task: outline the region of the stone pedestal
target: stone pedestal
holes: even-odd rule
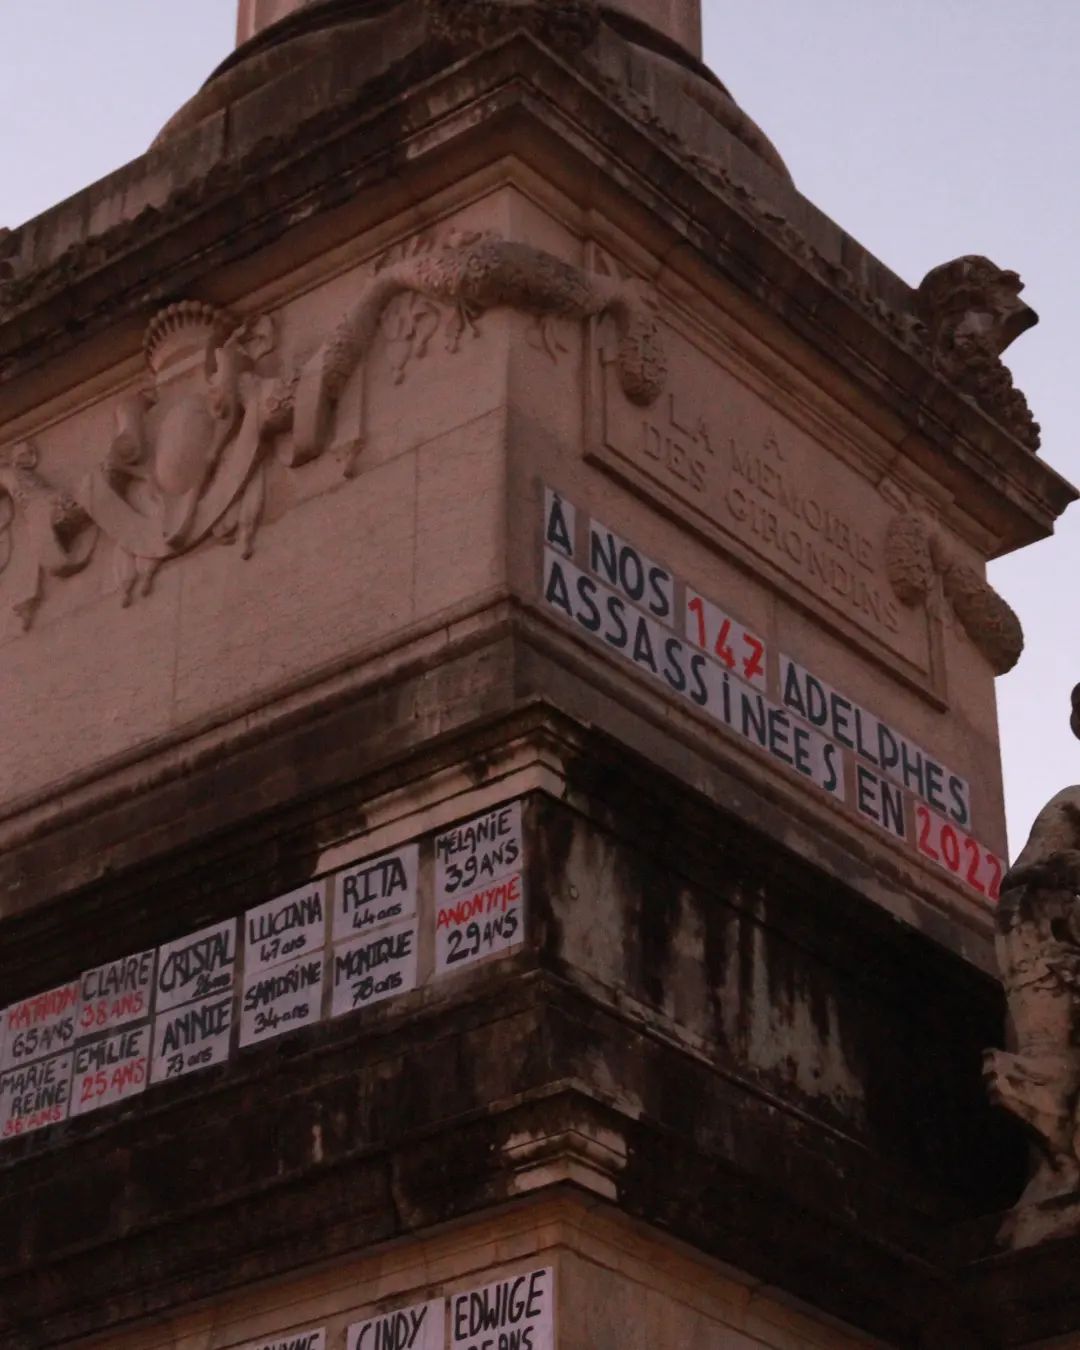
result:
[[[992,1298],[980,1222],[1021,1190],[1025,1143],[985,1100],[979,1053],[1001,1033],[991,914],[1006,860],[993,678],[1020,654],[1016,617],[986,581],[986,560],[1045,536],[1075,494],[1032,450],[1033,423],[990,345],[1001,291],[1017,324],[1016,278],[968,258],[916,294],[796,192],[769,143],[715,81],[629,23],[581,7],[458,10],[408,1],[335,15],[228,62],[142,158],[12,235],[0,284],[0,1056],[0,1347],[296,1346],[298,1350],[633,1350],[1015,1344],[1062,1328]]]

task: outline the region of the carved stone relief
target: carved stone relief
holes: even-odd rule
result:
[[[124,605],[149,590],[159,566],[210,539],[239,546],[241,556],[250,557],[263,512],[270,456],[292,469],[319,457],[328,443],[338,399],[382,332],[390,343],[398,381],[442,329],[454,351],[487,310],[506,305],[533,317],[537,342],[554,357],[562,347],[553,324],[611,314],[619,334],[618,367],[625,396],[640,407],[657,401],[666,383],[667,365],[650,291],[641,283],[589,273],[531,245],[484,234],[451,232],[441,243],[434,239],[381,260],[345,319],[311,358],[284,375],[274,369],[275,327],[268,315],[243,319],[195,300],[171,305],[153,317],[144,342],[150,386],[120,401],[112,442],[98,466],[66,490],[37,473],[37,452],[28,444],[0,451],[0,573],[15,568],[14,608],[27,628],[42,598],[45,576],[68,577],[87,565],[102,534],[113,543],[115,575]],[[362,406],[359,433],[344,467],[351,476],[365,436]]]
[[[450,306],[446,341],[454,351],[485,311],[503,305],[534,316],[539,342],[553,355],[559,346],[552,324],[559,319],[583,320],[610,313],[619,330],[617,361],[621,391],[639,408],[656,403],[667,382],[667,360],[649,288],[643,282],[618,280],[581,269],[532,246],[486,234],[454,235],[439,249],[391,262],[376,273],[351,311],[305,369],[297,387],[294,429],[297,463],[311,457],[325,440],[328,422],[352,373],[368,352],[390,305],[400,297],[408,297],[409,307],[396,337],[406,348],[398,366],[399,376],[412,357],[421,357],[440,326],[438,306]],[[363,444],[363,412],[357,454]]]
[[[1010,1050],[987,1050],[983,1069],[991,1099],[1020,1120],[1034,1143],[1036,1161],[1032,1176],[1001,1234],[1012,1246],[1025,1246],[1043,1239],[1080,1231],[1080,785],[1059,792],[1037,817],[1028,841],[1004,879],[998,917],[997,955],[1011,1022]],[[1080,685],[1073,691],[1071,726],[1080,737]]]
[[[1019,297],[1024,285],[1016,272],[1001,269],[984,256],[967,255],[929,271],[915,294],[919,313],[926,327],[934,366],[941,374],[988,409],[1010,433],[1034,452],[1040,446],[1040,428],[1033,418],[1024,394],[1014,387],[1012,375],[1001,359],[1001,354],[1019,335],[1038,322],[1038,316]]]
[[[940,698],[938,633],[925,606],[902,604],[890,583],[884,547],[896,504],[882,496],[875,477],[863,471],[862,450],[815,405],[796,396],[777,398],[783,379],[685,315],[671,313],[661,319],[665,345],[671,356],[671,373],[661,397],[645,408],[627,400],[616,362],[618,336],[597,324],[589,366],[587,458],[651,498],[670,502],[688,528],[696,530],[746,570],[843,635],[843,639]]]
[[[938,580],[944,598],[951,606],[962,627],[997,675],[1005,674],[1015,666],[1023,651],[1024,637],[1019,619],[1008,604],[974,568],[952,556],[942,538],[916,512],[906,512],[896,516],[890,524],[885,543],[885,559],[891,586],[898,599],[907,607],[932,604]]]
[[[97,530],[81,505],[69,493],[54,490],[37,472],[38,451],[30,442],[24,442],[0,451],[0,573],[10,566],[15,571],[12,607],[24,629],[29,627],[43,595],[46,576],[69,577],[81,571],[90,560],[97,540]],[[14,535],[20,528],[25,537],[22,552],[16,556]]]

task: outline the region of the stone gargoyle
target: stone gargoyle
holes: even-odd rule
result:
[[[1038,815],[1027,843],[1002,882],[996,948],[1011,1021],[1011,1050],[987,1050],[983,1070],[991,1100],[1021,1120],[1034,1144],[1037,1165],[1002,1233],[1003,1240],[1017,1247],[1080,1230],[1080,785],[1058,793]],[[1080,685],[1073,692],[1071,727],[1080,738]],[[1076,1205],[1060,1203],[1075,1195]]]

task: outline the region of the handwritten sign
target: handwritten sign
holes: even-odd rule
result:
[[[3,1049],[0,1067],[12,1068],[50,1056],[74,1045],[80,997],[80,982],[76,980],[39,995],[30,997],[8,1007],[3,1014],[3,1031],[0,1039]]]
[[[594,575],[623,598],[670,628],[675,617],[675,582],[671,573],[594,519],[589,526],[589,567]]]
[[[649,616],[628,606],[622,597],[548,548],[545,552],[544,597],[547,604],[668,691],[685,700],[743,740],[811,781],[829,795],[843,801],[845,793],[842,756],[839,747],[814,729],[795,725],[790,711],[771,702],[744,676],[750,668],[756,682],[759,674],[749,657],[743,657],[742,675],[729,669],[726,664],[700,650],[696,635],[686,640],[671,632]]]
[[[512,1276],[479,1289],[451,1296],[451,1350],[554,1350],[554,1291],[553,1269],[546,1268],[526,1274]]]
[[[249,1344],[240,1350],[325,1350],[326,1342],[326,1329],[312,1329]]]
[[[149,1016],[154,978],[156,952],[152,949],[101,966],[83,973],[81,980],[81,1002],[77,1036],[81,1039]]]
[[[1000,898],[1000,884],[1005,871],[1003,861],[957,826],[932,812],[920,802],[915,809],[918,850],[922,855],[961,881],[977,894],[996,903]]]
[[[245,974],[250,975],[323,948],[326,929],[326,881],[317,881],[248,911],[245,918]]]
[[[303,956],[283,966],[268,971],[257,966],[254,974],[245,974],[241,1013],[240,1046],[248,1046],[320,1020],[324,961],[321,950],[315,954]]]
[[[522,807],[515,799],[439,833],[366,858],[333,874],[230,918],[144,951],[99,965],[66,983],[0,1010],[0,1138],[12,1137],[127,1101],[148,1087],[228,1062],[234,1051],[298,1030],[328,1015],[337,1018],[415,989],[419,981],[421,875],[439,889],[432,910],[440,914],[437,945],[438,970],[451,970],[521,943],[524,933],[525,905]],[[380,1350],[394,1350],[395,1338],[409,1334],[400,1350],[428,1350],[429,1324],[407,1323],[396,1313],[370,1319],[363,1343],[374,1337]],[[637,592],[640,578],[623,542],[609,532],[596,535],[596,546],[628,591]],[[654,601],[674,621],[675,595],[660,573],[643,575]],[[434,865],[421,869],[421,849],[427,849]]]
[[[413,916],[416,911],[419,849],[415,843],[405,847],[362,862],[337,874],[335,878],[335,905],[333,927],[334,940],[339,941],[354,937],[380,926]]]
[[[640,673],[789,770],[802,775],[861,821],[868,822],[937,866],[975,898],[996,903],[1003,862],[972,835],[971,786],[965,778],[891,724],[849,698],[786,654],[772,652],[763,640],[723,608],[550,490],[545,489],[542,601],[600,648],[632,664]],[[452,914],[438,910],[448,935],[480,916],[464,906]],[[440,959],[450,963],[474,950],[463,934]],[[862,556],[864,544],[848,533],[846,537]]]
[[[353,1324],[347,1328],[346,1350],[443,1350],[445,1339],[445,1299],[437,1299],[400,1310],[382,1314],[366,1321]]]
[[[151,1076],[153,1082],[180,1077],[197,1070],[210,1067],[227,1059],[230,1049],[233,1003],[233,992],[231,987],[225,992],[209,999],[184,1005],[157,1016],[154,1025],[154,1045]]]
[[[820,729],[838,744],[854,752],[858,758],[961,826],[969,825],[971,818],[969,783],[897,730],[786,656],[780,655],[780,684],[783,704],[802,720]]]
[[[74,1079],[71,1107],[71,1116],[82,1115],[139,1094],[145,1090],[149,1077],[150,1029],[148,1023],[137,1027],[126,1028],[111,1036],[78,1046],[74,1052]]]
[[[6,1139],[33,1132],[46,1126],[60,1123],[67,1118],[69,1112],[73,1057],[70,1051],[51,1058],[23,1065],[0,1074],[0,1136]]]
[[[765,691],[767,678],[765,642],[740,623],[711,602],[687,586],[685,610],[685,632],[689,641],[700,650],[718,658],[726,669],[759,690]]]
[[[334,947],[332,959],[333,970],[332,1017],[337,1017],[381,1001],[415,987],[417,976],[417,927],[414,919]]]
[[[436,878],[435,920],[436,974],[458,969],[519,944],[524,939],[524,888],[522,872],[523,848],[520,801],[503,805],[441,834],[435,840]]]
[[[157,969],[155,1011],[159,1014],[186,1003],[231,991],[237,951],[237,920],[232,919],[160,947]]]

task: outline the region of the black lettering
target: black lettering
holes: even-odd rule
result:
[[[967,786],[957,775],[951,774],[948,781],[948,788],[953,804],[950,808],[948,813],[953,820],[963,828],[969,824],[970,810],[968,803]]]
[[[793,765],[793,759],[790,752],[791,722],[785,709],[771,708],[768,713],[769,751],[776,758],[789,765]]]
[[[864,715],[871,716],[868,714],[864,714],[864,710],[856,706],[854,710],[856,741],[856,750],[859,755],[874,765],[878,765],[878,760],[865,743],[864,736]]]
[[[881,819],[877,803],[879,796],[880,780],[863,765],[859,764],[856,767],[856,786],[858,811],[880,824]]]
[[[879,748],[878,761],[881,768],[887,772],[898,765],[900,758],[900,750],[895,736],[885,724],[879,721],[878,728],[878,744]]]
[[[614,538],[610,532],[605,531],[606,539],[602,539],[594,524],[590,529],[590,570],[598,576],[602,576],[611,586],[619,585],[617,550]]]
[[[638,602],[643,598],[645,587],[645,571],[640,557],[629,545],[623,545],[619,559],[619,574],[622,588],[632,601]]]
[[[584,614],[579,610],[575,616],[577,622],[589,632],[594,633],[599,631],[602,621],[600,613],[594,599],[597,589],[596,583],[590,578],[583,574],[578,576],[577,585],[578,597],[585,610]]]
[[[556,560],[551,560],[550,564],[548,581],[545,593],[546,602],[563,610],[569,619],[574,619],[568,586],[560,563]]]
[[[907,836],[903,792],[898,786],[882,781],[881,789],[882,824],[900,839],[905,840]]]
[[[755,740],[761,748],[767,748],[767,722],[764,702],[760,695],[749,695],[740,689],[741,709],[741,734],[749,739]]]
[[[642,616],[638,616],[633,651],[633,658],[635,663],[647,666],[654,675],[659,674],[648,629],[648,621]]]
[[[944,771],[940,765],[931,759],[925,759],[925,788],[927,801],[937,810],[944,814],[947,810],[947,804],[943,795],[944,783]]]
[[[923,755],[918,749],[910,745],[906,739],[902,739],[900,747],[901,753],[901,768],[904,785],[921,797],[925,797],[925,771]]]
[[[605,632],[603,636],[605,641],[613,647],[620,650],[625,649],[629,636],[623,616],[626,608],[625,603],[622,599],[616,596],[607,596],[607,603],[608,616],[616,626],[614,632]]]
[[[828,719],[828,700],[824,688],[815,677],[806,673],[806,716],[813,726],[823,727]]]
[[[785,706],[791,709],[801,717],[807,718],[807,713],[802,694],[797,667],[793,662],[787,661],[785,665],[784,686],[782,698]]]
[[[671,576],[663,569],[654,565],[649,572],[649,583],[652,594],[648,607],[652,613],[661,619],[669,618],[673,611],[673,585]]]
[[[690,659],[690,667],[693,683],[689,691],[691,700],[700,707],[705,707],[708,702],[708,689],[704,678],[707,667],[707,659],[702,653],[693,653]]]
[[[564,514],[562,500],[557,496],[553,496],[549,510],[545,536],[546,542],[563,552],[569,557],[573,557],[574,549],[570,531]]]
[[[849,722],[849,717],[852,711],[852,706],[850,702],[833,691],[830,698],[832,722],[832,732],[836,740],[848,748],[854,748],[854,744],[848,732]]]
[[[839,755],[837,747],[832,742],[826,742],[823,749],[823,754],[828,774],[824,787],[827,792],[832,793],[836,792],[840,783],[840,773],[838,763]]]
[[[673,690],[677,693],[685,693],[687,685],[686,676],[681,664],[681,658],[683,651],[683,644],[678,638],[668,638],[665,643],[665,654],[667,662],[663,671],[663,675]]]
[[[794,752],[794,765],[798,772],[808,777],[813,777],[813,765],[811,757],[811,733],[805,728],[795,726],[793,730]]]

